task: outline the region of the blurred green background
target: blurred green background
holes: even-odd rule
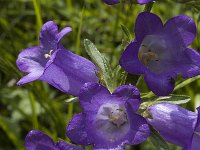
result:
[[[144,5],[140,5],[136,4],[130,5],[128,1],[114,6],[109,6],[105,4],[100,0],[0,0],[0,150],[24,150],[24,139],[27,133],[33,129],[39,129],[51,136],[56,141],[60,138],[69,141],[65,136],[65,130],[67,123],[74,113],[81,112],[79,103],[69,104],[65,102],[70,96],[63,93],[41,81],[37,81],[20,87],[16,86],[16,83],[24,74],[18,70],[15,63],[18,55],[25,48],[38,45],[38,35],[41,25],[47,21],[54,20],[58,25],[60,29],[66,26],[71,26],[74,30],[63,38],[62,42],[65,47],[73,52],[88,58],[83,45],[83,39],[87,38],[94,42],[97,47],[107,58],[113,67],[117,65],[120,55],[128,43],[128,39],[120,25],[126,26],[134,38],[133,30],[136,17],[144,9]],[[176,3],[171,0],[162,0],[154,4],[152,11],[161,17],[164,22],[171,17],[181,14],[186,14],[194,18],[198,30],[196,39],[191,47],[200,51],[200,31],[199,27],[200,15],[197,5],[180,4]],[[200,105],[200,80],[196,80],[190,84],[176,91],[175,93],[187,95],[191,96],[192,100],[186,107],[191,110]],[[134,150],[150,150],[157,149],[148,141],[138,146],[128,148]],[[144,82],[139,87],[142,92],[147,92],[148,90]],[[129,76],[129,82],[134,83],[137,77]],[[182,82],[182,79],[178,79],[177,83]],[[174,145],[169,148],[176,150]]]

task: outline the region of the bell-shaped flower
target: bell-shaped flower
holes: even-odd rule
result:
[[[109,5],[113,5],[119,3],[119,0],[104,0],[105,3]]]
[[[71,31],[70,27],[65,28],[59,32],[56,24],[52,21],[49,21],[43,25],[39,37],[40,41],[40,45],[34,47],[28,48],[24,50],[20,53],[16,62],[18,67],[22,72],[25,72],[29,74],[19,80],[17,84],[20,85],[37,80],[42,80],[47,82],[63,92],[71,94],[77,96],[82,85],[87,82],[97,82],[98,80],[96,73],[96,68],[94,64],[88,60],[69,51],[64,49],[60,42],[60,41],[64,35]]]
[[[198,150],[200,147],[200,106],[198,109],[197,107],[198,113],[190,111],[177,105],[169,103],[163,103],[165,102],[157,104],[156,104],[150,107],[149,108],[148,110],[150,114],[152,119],[148,119],[148,121],[158,132],[165,140],[169,142],[183,147],[184,150]]]
[[[104,150],[110,149],[115,150],[123,150],[126,144],[131,145],[135,145],[140,143],[144,141],[148,138],[150,134],[150,130],[148,125],[146,119],[136,113],[141,103],[139,90],[133,86],[129,85],[125,85],[117,88],[111,95],[108,89],[101,85],[96,83],[87,83],[81,88],[79,98],[81,106],[84,112],[74,115],[67,127],[66,135],[75,143],[82,145],[93,145],[95,150],[99,149]]]
[[[58,141],[57,143],[53,143],[55,142],[46,134],[38,130],[34,130],[30,131],[27,135],[25,139],[25,144],[26,150],[83,150],[83,149],[77,146],[70,144],[67,143],[63,141]]]
[[[121,1],[119,0],[104,0],[105,3],[109,5],[113,5],[119,3]],[[136,1],[140,4],[145,4],[154,0],[138,0]]]
[[[200,74],[200,56],[198,52],[190,48],[187,48],[193,41],[196,35],[196,26],[192,18],[184,15],[177,16],[170,19],[163,25],[163,24],[159,17],[154,14],[148,12],[144,12],[139,14],[136,20],[135,29],[135,38],[127,47],[123,53],[120,59],[120,64],[128,73],[140,75],[143,74],[146,82],[149,88],[157,95],[162,96],[170,94],[174,90],[175,81],[174,81],[179,73],[184,78],[190,78]]]

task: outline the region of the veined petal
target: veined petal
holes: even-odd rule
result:
[[[121,86],[115,90],[112,94],[112,95],[118,97],[116,98],[120,98],[121,101],[128,101],[131,103],[132,109],[135,111],[133,112],[137,112],[137,110],[138,110],[141,103],[140,94],[139,90],[135,87],[131,85],[125,85]]]
[[[42,30],[41,28],[39,39],[40,37],[40,44],[48,51],[52,50],[56,50],[57,49],[58,39],[56,38],[58,33],[58,28],[56,24],[52,21],[49,21],[45,23],[42,27]]]
[[[190,78],[196,76],[200,74],[200,55],[197,51],[190,48],[187,48],[183,53],[182,57],[181,58],[181,64],[176,66],[178,67],[176,68],[180,68],[178,69],[177,69],[184,79],[185,78]]]
[[[17,85],[21,85],[34,81],[39,79],[43,73],[43,71],[37,71],[39,70],[35,71],[34,73],[34,71],[23,77],[17,82]]]
[[[29,132],[25,139],[25,146],[27,150],[37,150],[42,149],[55,150],[59,150],[55,145],[52,139],[46,134],[38,130],[33,130]]]
[[[85,83],[83,87],[81,88],[79,96],[80,103],[82,108],[86,111],[94,111],[94,112],[98,111],[98,109],[103,103],[107,102],[108,99],[111,99],[110,96],[111,95],[107,88],[97,83]]]
[[[169,34],[173,37],[181,38],[182,40],[182,41],[186,47],[192,43],[196,35],[196,26],[194,21],[191,17],[184,15],[179,15],[181,16],[177,16],[170,19],[165,23],[164,28],[165,32]],[[181,36],[176,36],[179,35]]]
[[[143,74],[145,71],[145,66],[139,61],[138,57],[138,53],[140,45],[138,42],[131,42],[127,47],[123,53],[120,59],[120,62],[119,63],[122,67],[124,69],[128,72],[132,74]]]
[[[136,19],[135,29],[134,32],[135,30],[136,39],[139,43],[142,42],[145,36],[148,35],[156,34],[162,31],[163,27],[163,24],[159,17],[157,15],[147,12],[144,12],[140,13]]]
[[[175,81],[174,81],[177,75],[175,74],[177,73],[166,74],[155,74],[149,71],[146,71],[145,76],[144,74],[144,78],[148,86],[156,95],[161,96],[165,96],[170,94],[173,90],[175,85]]]
[[[80,88],[87,82],[94,82],[94,83],[98,82],[98,77],[97,79],[96,72],[97,70],[94,64],[88,60],[69,51],[60,49],[53,53],[53,54],[47,64],[44,72],[40,79],[50,84],[63,92],[76,96],[78,96]]]
[[[191,148],[192,137],[194,132],[197,118],[197,113],[192,112],[177,105],[169,103],[163,103],[165,102],[157,104],[150,106],[148,110],[151,115],[153,119],[148,120],[150,124],[154,127],[165,140],[174,144],[181,146],[187,150]]]
[[[72,28],[70,27],[66,27],[60,31],[57,35],[56,37],[58,42],[60,41],[62,37],[66,35],[68,33],[72,31]]]
[[[84,113],[80,113],[75,115],[74,115],[72,119],[70,121],[67,127],[66,132],[67,136],[75,143],[83,145],[87,145],[85,146],[92,144],[92,139],[90,139],[94,137],[89,137],[87,131],[86,132],[85,119],[85,115]]]
[[[128,115],[128,119],[130,123],[130,128],[129,132],[126,137],[126,138],[129,142],[126,144],[135,145],[139,144],[145,141],[150,135],[150,129],[147,122],[145,118],[139,115],[134,112],[133,107],[134,107],[133,104],[128,101],[125,106],[126,106],[126,108]]]
[[[145,4],[152,1],[154,0],[137,0],[139,4]]]
[[[42,51],[41,47],[37,47],[39,46],[35,47],[28,48],[24,50],[18,55],[18,59],[17,59],[16,63],[18,67],[21,71],[29,73],[35,71],[40,70],[38,71],[44,70],[45,64],[46,64],[46,60],[45,60],[44,56],[41,55],[41,49]]]

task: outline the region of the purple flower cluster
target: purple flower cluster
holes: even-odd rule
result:
[[[87,146],[91,145],[97,150],[124,150],[126,145],[136,145],[145,141],[150,135],[150,124],[167,141],[177,145],[181,146],[186,150],[198,150],[200,146],[200,107],[197,109],[199,113],[189,111],[174,104],[166,103],[160,103],[153,105],[148,108],[151,118],[146,119],[138,112],[141,102],[140,93],[137,88],[131,85],[122,85],[112,92],[102,85],[98,83],[99,80],[97,76],[98,68],[90,61],[67,50],[64,47],[60,42],[63,36],[72,30],[69,26],[59,32],[57,26],[52,20],[43,25],[39,36],[40,40],[39,46],[28,48],[22,51],[19,55],[16,63],[20,70],[28,74],[20,79],[17,84],[20,85],[37,80],[43,80],[61,91],[78,97],[83,111],[73,116],[68,125],[66,131],[66,135],[76,144]],[[175,80],[178,74],[185,78],[190,78],[200,74],[200,55],[194,50],[188,47],[194,40],[196,33],[196,26],[192,18],[184,15],[173,17],[163,24],[160,18],[154,14],[147,12],[143,12],[138,15],[135,26],[135,39],[127,46],[120,59],[120,64],[129,74],[143,75],[148,87],[158,96],[168,95],[173,91],[175,84]],[[46,134],[37,130],[32,130],[27,135],[25,141],[25,147],[29,150],[82,150],[82,148],[60,141],[56,143]],[[104,0],[108,5],[116,4],[120,0]],[[138,0],[138,3],[144,4],[153,0]]]

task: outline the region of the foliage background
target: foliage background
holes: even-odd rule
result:
[[[23,75],[17,68],[15,64],[19,52],[28,47],[33,46],[38,44],[38,34],[42,24],[49,20],[54,20],[58,25],[60,29],[66,26],[72,26],[73,32],[64,37],[62,41],[66,48],[78,54],[88,58],[83,45],[83,39],[87,38],[94,42],[97,47],[108,59],[113,67],[117,65],[120,55],[128,43],[128,39],[122,30],[121,25],[126,26],[134,38],[133,30],[136,17],[139,12],[143,11],[144,5],[129,4],[128,0],[124,3],[118,5],[110,6],[106,5],[100,0],[12,0],[0,0],[0,150],[24,150],[24,139],[27,133],[33,129],[38,129],[43,131],[50,135],[55,141],[60,138],[69,141],[65,136],[65,130],[67,123],[73,114],[81,111],[79,103],[69,104],[64,101],[70,97],[43,82],[39,81],[18,87],[15,84]],[[200,31],[199,27],[200,21],[200,14],[197,5],[182,4],[176,3],[171,0],[161,0],[154,4],[152,11],[161,17],[164,22],[171,17],[181,14],[186,14],[194,18],[198,29],[196,39],[191,47],[200,51]],[[193,110],[200,105],[200,80],[196,80],[190,84],[174,92],[191,96],[192,100],[186,107],[191,110]],[[157,149],[148,141],[138,146],[130,147],[127,149],[138,150]],[[139,87],[140,91],[147,93],[148,89],[143,81]],[[130,75],[127,82],[135,84],[138,77]],[[171,144],[170,149],[174,150],[179,149]],[[177,83],[183,82],[183,79],[178,79]]]

